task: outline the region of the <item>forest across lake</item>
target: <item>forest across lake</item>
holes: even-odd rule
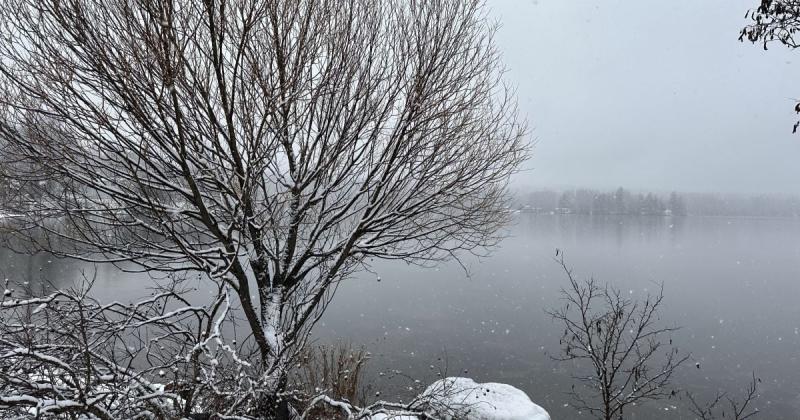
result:
[[[696,192],[643,192],[620,187],[613,190],[602,190],[585,188],[565,189],[521,189],[515,192],[512,204],[513,209],[528,213],[536,213],[602,215],[646,215],[756,217],[772,217],[795,218],[800,217],[800,196],[785,194],[731,194]]]

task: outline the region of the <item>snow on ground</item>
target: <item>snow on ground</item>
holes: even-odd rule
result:
[[[432,383],[420,396],[420,400],[429,401],[430,408],[427,412],[436,417],[445,420],[550,420],[549,414],[541,407],[533,403],[524,392],[510,385],[498,383],[486,383],[480,384],[468,378],[450,377]],[[415,417],[405,416],[395,416],[384,414],[372,415],[371,420],[419,420]]]
[[[401,415],[395,416],[387,414],[380,413],[371,416],[370,420],[418,420],[418,418],[414,416],[409,416]]]
[[[524,392],[510,385],[498,383],[486,383],[480,384],[468,378],[450,377],[435,382],[426,389],[422,395],[434,396],[432,405],[435,410],[454,409],[461,412],[457,420],[550,420],[549,414],[541,407],[533,403]],[[443,418],[455,420],[455,418],[442,412]]]

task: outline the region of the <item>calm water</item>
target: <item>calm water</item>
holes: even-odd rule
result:
[[[675,384],[705,395],[721,390],[735,393],[745,386],[753,370],[762,380],[757,405],[764,419],[796,419],[800,408],[800,221],[755,219],[557,216],[524,215],[519,215],[509,237],[491,258],[466,260],[469,276],[456,263],[428,269],[397,263],[377,263],[374,270],[342,284],[330,308],[314,333],[319,343],[342,339],[364,346],[373,354],[369,378],[386,395],[409,398],[416,378],[423,384],[436,378],[436,371],[446,368],[449,375],[466,375],[482,382],[507,382],[524,390],[557,419],[578,417],[564,394],[570,387],[570,366],[553,363],[546,352],[556,352],[562,327],[552,322],[543,311],[559,305],[558,292],[566,280],[553,259],[556,246],[564,251],[576,274],[611,282],[632,296],[642,296],[663,282],[666,296],[662,316],[665,323],[684,326],[674,337],[675,344],[692,353],[693,361],[680,370]],[[30,278],[73,279],[92,268],[43,256],[21,257],[4,251],[0,255],[0,269],[7,275],[24,275]],[[145,277],[119,273],[107,266],[98,268],[98,294],[116,298],[138,295],[149,282]],[[693,418],[681,409],[683,401],[663,401],[640,407],[636,418]]]

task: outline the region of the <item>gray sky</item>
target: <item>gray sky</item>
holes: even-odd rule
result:
[[[800,97],[800,86],[791,78],[800,68],[800,51],[792,52],[777,44],[768,51],[737,39],[746,11],[758,4],[760,0],[488,0],[488,4],[502,25],[497,40],[509,69],[508,80],[518,88],[520,108],[527,117],[536,143],[533,159],[526,164],[526,171],[515,179],[515,186],[582,186],[606,188],[621,186],[639,189],[692,191],[800,193],[800,134],[792,135],[794,97]]]

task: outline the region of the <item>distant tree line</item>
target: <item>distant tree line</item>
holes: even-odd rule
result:
[[[555,190],[540,190],[517,192],[515,199],[514,208],[524,212],[541,213],[604,215],[660,215],[683,216],[689,215],[702,216],[773,217],[800,217],[800,197],[783,195],[758,195],[699,193],[673,193],[635,192],[621,187],[611,191],[604,191],[582,188],[559,191]]]

